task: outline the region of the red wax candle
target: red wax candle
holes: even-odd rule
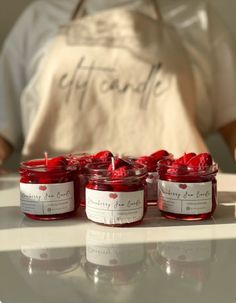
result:
[[[197,155],[190,153],[176,160],[163,160],[158,163],[158,169],[157,167],[159,181],[158,182],[159,191],[158,192],[158,206],[163,216],[170,219],[193,220],[199,220],[208,219],[211,217],[215,210],[217,202],[217,182],[215,177],[218,170],[217,164],[213,163],[210,154],[204,153]]]
[[[32,219],[41,220],[55,220],[67,218],[74,215],[79,204],[78,193],[78,180],[76,172],[76,167],[68,164],[66,159],[63,157],[56,157],[58,158],[33,160],[21,163],[20,171],[20,195],[21,209],[24,214]]]
[[[85,189],[86,185],[88,182],[88,173],[86,167],[86,165],[93,162],[93,156],[87,153],[82,153],[78,154],[72,154],[67,156],[68,163],[77,167],[77,174],[79,181],[79,192],[80,206],[84,207],[85,205]]]
[[[171,153],[170,155],[166,150],[159,150],[155,152],[148,156],[141,156],[137,158],[128,157],[127,159],[134,162],[145,165],[147,166],[148,172],[146,180],[147,186],[147,202],[148,206],[156,206],[157,204],[158,192],[158,180],[157,165],[158,161],[162,160],[163,159],[167,159],[172,157]]]
[[[142,222],[147,207],[146,200],[146,182],[147,170],[146,166],[139,164],[132,164],[116,158],[112,166],[111,162],[103,163],[94,163],[87,166],[89,173],[89,182],[86,187],[86,212],[88,219],[98,223],[110,226],[128,226]]]
[[[113,156],[111,152],[106,150],[97,153],[93,155],[86,153],[71,154],[66,157],[69,164],[74,165],[78,168],[77,171],[78,176],[79,180],[79,192],[80,206],[85,207],[85,189],[88,182],[89,173],[87,169],[87,165],[91,163],[103,162],[107,162]]]

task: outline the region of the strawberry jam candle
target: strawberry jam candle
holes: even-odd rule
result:
[[[170,219],[193,220],[199,220],[208,219],[211,217],[215,210],[217,202],[217,187],[216,176],[218,169],[217,164],[213,163],[211,156],[207,153],[204,153],[197,155],[193,153],[189,153],[176,160],[169,159],[158,162],[158,169],[157,167],[159,181],[158,182],[158,206],[163,216]]]
[[[20,171],[20,200],[22,212],[29,218],[39,220],[55,220],[62,219],[74,216],[79,203],[78,194],[78,181],[76,171],[77,171],[76,167],[68,164],[66,158],[62,157],[56,157],[58,158],[33,160],[21,163]]]
[[[86,165],[93,162],[93,156],[87,153],[82,153],[78,154],[71,154],[66,157],[69,164],[75,166],[77,169],[77,174],[79,185],[79,192],[80,206],[84,207],[85,205],[85,188],[88,181],[88,173],[86,167]]]
[[[173,155],[169,154],[166,150],[159,150],[155,152],[148,156],[143,156],[139,157],[134,161],[137,163],[142,164],[147,166],[148,172],[146,180],[147,184],[147,202],[148,206],[153,206],[157,205],[158,191],[158,180],[157,165],[158,161],[162,160],[163,159],[169,158]]]
[[[115,159],[114,161],[105,163],[94,163],[87,166],[89,173],[89,182],[86,187],[86,212],[88,219],[94,222],[110,226],[128,226],[140,223],[143,219],[146,209],[146,182],[147,170],[146,166],[139,164],[132,164],[120,159]]]
[[[70,165],[73,165],[77,167],[77,173],[79,180],[79,190],[80,206],[85,207],[85,189],[88,182],[89,174],[87,167],[88,164],[100,162],[106,162],[110,160],[113,155],[110,151],[106,150],[104,150],[92,155],[88,153],[71,154],[67,156],[67,160]]]

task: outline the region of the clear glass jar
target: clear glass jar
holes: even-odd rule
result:
[[[158,178],[158,207],[164,217],[172,219],[191,220],[200,220],[209,219],[215,211],[217,203],[217,186],[216,175],[218,171],[218,167],[215,163],[203,169],[198,170],[198,169],[188,167],[184,165],[179,165],[176,167],[167,164],[168,161],[160,161],[157,166]]]
[[[136,163],[136,162],[140,164],[146,165],[148,171],[146,180],[147,186],[147,205],[150,206],[155,206],[157,205],[158,193],[158,181],[157,164],[160,159],[158,160],[151,156],[133,157],[127,156],[123,158],[127,161],[129,161],[132,163]],[[174,156],[172,154],[168,154],[168,155],[162,157],[163,160],[170,159]]]
[[[45,164],[45,159],[40,159],[36,160],[31,160],[27,162],[22,162],[19,170],[20,176],[20,203],[22,212],[29,218],[37,220],[55,220],[62,219],[74,216],[79,205],[79,199],[77,171],[76,167],[71,165],[65,165],[49,166]]]
[[[79,192],[80,206],[85,207],[85,191],[86,185],[88,182],[88,173],[86,167],[88,164],[93,162],[93,158],[91,154],[87,153],[79,153],[77,154],[71,154],[67,156],[66,157],[69,163],[77,167],[77,173],[79,181]]]
[[[143,219],[147,208],[146,193],[146,182],[147,170],[146,166],[139,164],[135,164],[130,168],[126,168],[126,176],[118,176],[114,177],[108,167],[112,164],[109,162],[105,163],[94,163],[87,166],[89,174],[89,182],[86,186],[86,212],[88,219],[94,222],[110,226],[128,226],[140,223]]]

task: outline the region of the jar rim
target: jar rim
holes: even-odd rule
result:
[[[190,167],[187,165],[182,164],[178,164],[178,166],[173,166],[173,164],[169,164],[164,162],[165,160],[164,161],[160,160],[157,164],[157,172],[162,169],[168,170],[172,170],[166,173],[168,173],[175,176],[181,175],[179,176],[198,175],[205,176],[215,174],[218,172],[218,164],[214,162],[210,165],[202,168],[198,168]],[[177,173],[181,170],[181,174]]]
[[[98,178],[107,178],[111,177],[111,172],[112,171],[108,170],[108,166],[112,163],[110,162],[97,162],[95,163],[90,163],[85,166],[87,173],[91,176],[95,176]],[[142,177],[147,175],[148,171],[146,165],[135,163],[136,164],[132,164],[132,168],[127,168],[126,173],[127,171],[127,176],[119,178],[121,179],[132,177]],[[120,179],[118,178],[116,178],[116,179]]]
[[[41,172],[56,171],[71,171],[76,170],[76,169],[75,165],[68,164],[58,165],[54,167],[50,167],[46,165],[45,160],[46,159],[40,158],[38,159],[34,159],[26,161],[22,161],[20,164],[20,169],[33,171],[36,172]],[[51,158],[47,159],[50,160]],[[43,163],[40,163],[41,162]]]

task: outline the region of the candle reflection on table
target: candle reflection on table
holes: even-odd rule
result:
[[[116,285],[126,285],[134,282],[142,275],[145,270],[145,266],[146,252],[144,243],[122,243],[121,241],[124,237],[124,233],[117,231],[116,232],[96,230],[88,230],[86,237],[86,246],[85,261],[83,267],[89,279],[91,279],[95,284],[106,283]]]
[[[205,282],[209,279],[212,264],[215,260],[215,246],[214,241],[210,240],[206,240],[202,241],[162,242],[156,243],[155,251],[152,251],[151,257],[152,261],[160,267],[161,271],[165,274],[170,284],[171,280],[178,281],[179,286],[184,287],[191,288],[194,293],[198,293],[201,292]]]

